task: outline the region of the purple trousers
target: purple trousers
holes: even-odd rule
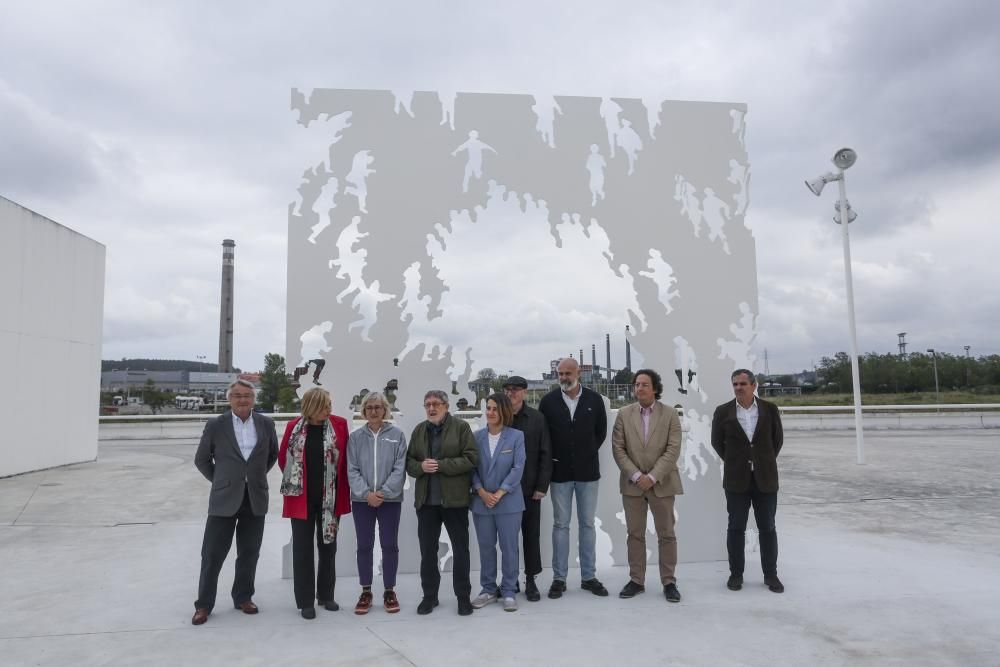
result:
[[[385,502],[377,508],[371,507],[365,502],[353,501],[352,506],[352,514],[355,526],[357,546],[357,566],[361,586],[371,586],[373,579],[373,553],[375,541],[375,528],[377,522],[382,555],[382,565],[383,583],[386,588],[395,587],[398,564],[398,534],[401,512],[401,502]]]

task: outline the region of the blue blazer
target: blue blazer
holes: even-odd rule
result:
[[[476,514],[503,514],[523,512],[525,505],[520,483],[526,459],[523,432],[507,426],[501,432],[494,456],[490,456],[488,433],[487,427],[473,433],[479,456],[479,462],[472,476],[472,493],[471,511]],[[488,508],[478,495],[479,488],[483,488],[492,493],[502,488],[506,493],[500,501],[492,508]]]

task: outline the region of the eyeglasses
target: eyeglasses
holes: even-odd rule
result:
[[[364,410],[367,411],[375,411],[384,410],[384,407],[380,405],[368,405],[370,406],[365,406]]]
[[[436,409],[444,406],[448,404],[438,401],[431,401],[424,403],[424,409]]]

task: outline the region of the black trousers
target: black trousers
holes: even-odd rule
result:
[[[207,517],[201,552],[201,564],[198,597],[194,604],[196,608],[213,609],[216,601],[218,577],[232,545],[234,534],[236,538],[237,555],[232,593],[234,604],[238,605],[251,599],[254,593],[255,573],[265,526],[265,515],[253,515],[248,493],[246,491],[238,513],[230,517],[212,516]]]
[[[453,555],[452,572],[454,594],[461,598],[471,596],[468,508],[445,508],[441,506],[424,505],[417,510],[418,534],[421,556],[420,577],[424,597],[437,598],[440,584],[441,576],[438,566],[439,541],[442,524],[446,529],[451,543]]]
[[[542,569],[540,546],[540,526],[541,500],[534,500],[530,495],[525,497],[525,509],[522,516],[521,528],[525,569],[524,571],[527,576],[535,576],[541,573]]]
[[[336,539],[327,545],[323,541],[322,512],[316,509],[310,511],[307,520],[291,518],[292,538],[293,583],[296,606],[300,609],[313,607],[317,600],[322,603],[334,600],[335,579],[336,575],[335,569]]]
[[[777,502],[777,493],[764,493],[758,489],[755,479],[751,476],[750,488],[744,493],[725,492],[728,512],[727,546],[730,570],[732,575],[742,575],[745,567],[745,532],[751,506],[753,507],[754,515],[758,530],[762,571],[765,576],[776,576],[778,548],[775,521]]]

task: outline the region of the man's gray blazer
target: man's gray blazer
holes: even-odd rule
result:
[[[270,418],[255,412],[252,416],[257,436],[257,442],[248,459],[244,459],[239,447],[232,422],[233,416],[230,410],[219,416],[208,421],[195,454],[194,462],[199,471],[212,483],[208,509],[208,515],[232,517],[238,513],[244,497],[244,489],[248,490],[253,515],[265,515],[268,507],[268,489],[267,474],[277,461],[278,445],[274,421]]]

